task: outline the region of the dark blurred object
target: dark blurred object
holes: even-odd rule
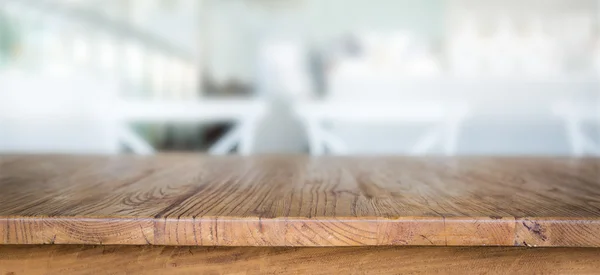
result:
[[[251,84],[245,83],[241,81],[236,79],[230,80],[223,84],[224,85],[219,85],[212,77],[204,75],[203,80],[203,93],[208,97],[224,97],[245,96],[249,96],[253,95],[254,88]]]

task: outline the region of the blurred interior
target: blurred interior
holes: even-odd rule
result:
[[[0,153],[133,154],[180,151],[206,152],[212,154],[304,153],[315,155],[393,154],[410,155],[538,155],[571,156],[600,155],[600,0],[169,0],[0,0]]]

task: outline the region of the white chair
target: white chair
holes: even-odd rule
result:
[[[414,76],[401,77],[398,71],[375,68],[365,62],[349,60],[341,64],[327,76],[328,82],[328,96],[320,101],[303,101],[296,104],[296,113],[307,129],[310,151],[314,155],[321,155],[327,152],[334,154],[345,154],[354,153],[360,148],[351,148],[348,141],[359,135],[369,137],[369,144],[364,144],[360,151],[375,152],[374,145],[378,145],[376,137],[371,138],[368,132],[353,131],[353,135],[343,136],[329,129],[325,125],[344,123],[358,129],[363,126],[401,126],[409,124],[434,125],[431,129],[419,138],[408,150],[408,154],[419,155],[433,153],[436,147],[440,147],[445,155],[455,155],[462,123],[467,117],[469,110],[467,103],[452,99],[449,95],[443,78]]]
[[[237,124],[235,128],[218,141],[208,152],[214,154],[226,154],[238,144],[238,153],[249,154],[253,152],[253,143],[255,125],[265,112],[266,105],[259,101],[240,99],[218,100],[155,101],[147,100],[134,101],[118,99],[119,87],[114,80],[83,74],[71,74],[67,76],[13,72],[3,72],[0,77],[0,152],[75,153],[117,154],[123,145],[138,154],[153,154],[155,149],[129,127],[132,123],[147,122],[153,123],[172,122],[192,122],[199,123],[232,122]]]
[[[207,123],[232,122],[237,125],[209,149],[209,153],[219,155],[227,154],[237,145],[238,153],[245,155],[253,153],[253,149],[256,125],[266,112],[266,104],[260,101],[245,99],[229,99],[227,100],[170,101],[121,101],[119,105],[121,124],[126,125],[137,122],[152,122],[156,123],[169,122],[186,122]],[[155,152],[150,145],[129,131],[123,137],[141,153],[149,154]]]
[[[456,153],[461,124],[467,116],[468,110],[466,104],[443,104],[432,102],[401,102],[401,103],[371,100],[363,101],[326,101],[321,101],[297,103],[296,111],[301,121],[305,124],[309,140],[310,154],[315,155],[321,155],[327,152],[334,154],[347,154],[353,152],[344,141],[345,140],[326,128],[326,123],[351,123],[355,125],[366,125],[389,124],[401,125],[407,123],[435,123],[434,127],[420,138],[412,147],[410,153],[414,155],[426,154],[436,146],[441,146],[445,154],[452,155]]]

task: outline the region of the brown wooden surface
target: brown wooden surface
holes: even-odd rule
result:
[[[600,247],[600,159],[486,158],[332,158],[271,156],[255,157],[208,157],[196,155],[164,155],[151,157],[0,156],[0,244],[137,244],[227,246],[336,246],[399,245],[472,246],[491,245]]]
[[[0,274],[433,274],[597,274],[600,270],[600,250],[595,248],[540,248],[472,247],[468,248],[430,247],[312,248],[252,248],[248,247],[226,248],[140,246],[104,246],[49,245],[45,246],[0,246]]]

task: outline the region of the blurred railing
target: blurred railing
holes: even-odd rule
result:
[[[127,87],[121,96],[164,99],[197,99],[200,94],[200,67],[196,54],[188,52],[152,34],[136,28],[124,22],[72,4],[45,0],[1,0],[0,10],[22,37],[18,42],[21,56],[13,56],[12,59],[28,58],[36,60],[35,66],[60,66],[70,70],[91,70],[115,76]]]

